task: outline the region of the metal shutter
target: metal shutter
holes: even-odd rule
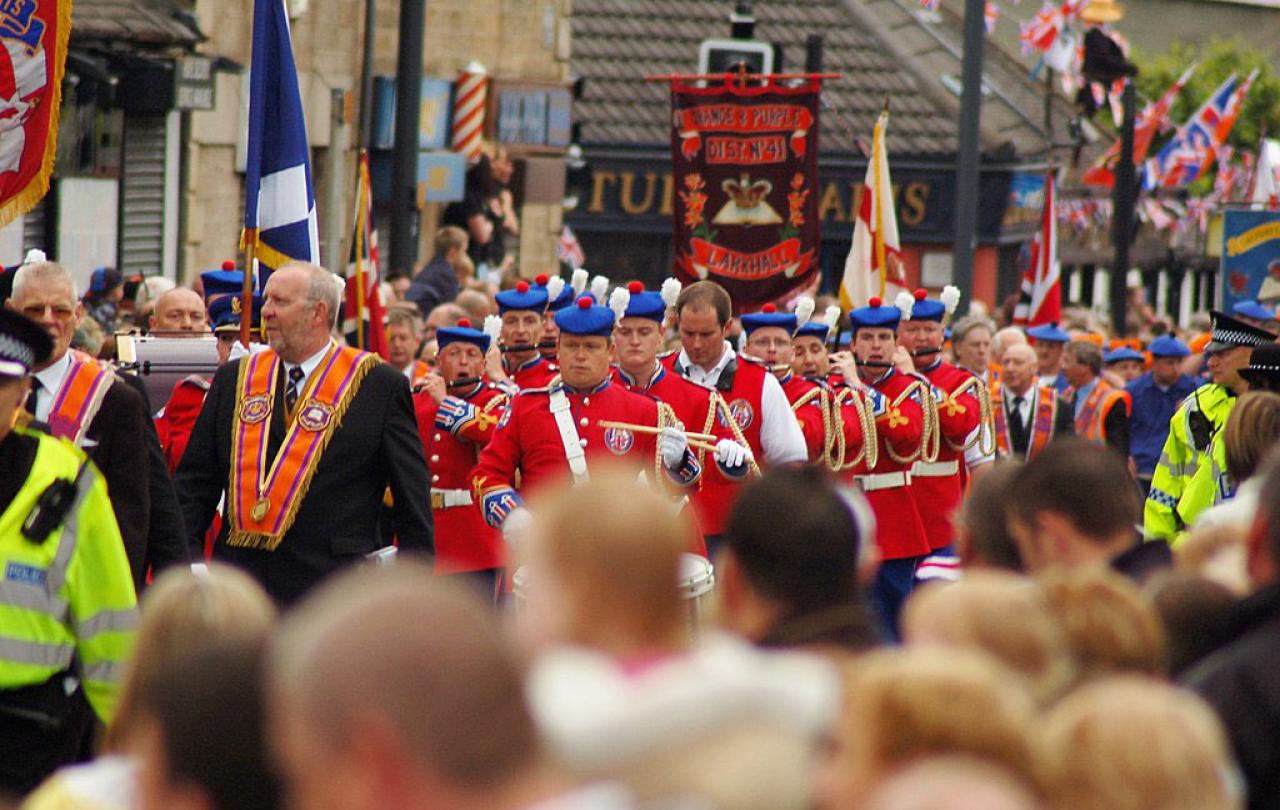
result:
[[[37,248],[47,252],[45,223],[47,196],[23,216],[23,255],[32,248]]]
[[[126,114],[124,119],[122,179],[121,184],[121,208],[118,269],[126,276],[137,273],[156,274],[163,270],[165,193],[166,119],[165,115],[140,115]]]

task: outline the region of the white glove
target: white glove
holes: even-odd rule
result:
[[[532,521],[532,515],[528,510],[522,507],[518,507],[509,514],[503,523],[501,529],[504,539],[509,547],[515,548],[527,533]]]
[[[662,458],[664,466],[670,469],[678,468],[684,458],[688,448],[688,440],[681,423],[677,423],[676,425],[664,428],[658,437],[657,446]]]
[[[749,448],[731,439],[722,439],[717,442],[715,456],[717,462],[721,465],[728,468],[736,468],[749,463],[753,460],[753,454]]]

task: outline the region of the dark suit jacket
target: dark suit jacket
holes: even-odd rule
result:
[[[143,399],[130,385],[118,378],[109,386],[97,413],[86,431],[83,449],[102,472],[121,533],[136,587],[144,581],[151,513],[150,460],[146,441],[151,421]]]
[[[1025,458],[1030,437],[1030,424],[1025,425],[1023,431],[1019,432],[1014,426],[1013,416],[1008,403],[1005,399],[1000,406],[1005,408],[1005,417],[1009,426],[1009,435],[1012,453],[1015,458]],[[1064,436],[1074,435],[1074,422],[1072,408],[1069,402],[1060,395],[1057,395],[1057,408],[1051,436],[1051,440]],[[1030,412],[1028,420],[1034,419],[1034,412]]]
[[[430,552],[433,545],[429,474],[417,429],[408,382],[403,374],[384,364],[370,370],[321,458],[292,526],[275,551],[226,546],[228,523],[225,519],[212,556],[243,568],[255,576],[272,596],[286,604],[295,600],[327,574],[383,546],[378,530],[379,510],[388,484],[394,497],[394,522],[400,550]],[[236,382],[240,361],[225,365],[216,373],[175,478],[191,552],[203,548],[203,538],[222,492],[228,487]],[[273,458],[285,436],[283,383],[285,375],[280,373],[267,453]]]

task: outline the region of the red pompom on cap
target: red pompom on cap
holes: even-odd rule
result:
[[[879,308],[882,304],[882,300],[878,297],[871,297],[868,302],[868,306],[872,308]]]
[[[519,281],[516,286],[516,291],[521,294],[529,292],[530,287],[529,283],[526,281]]]
[[[550,277],[546,274],[538,274],[535,279],[536,284],[540,286],[547,286]]]
[[[472,324],[471,320],[467,318],[463,318],[458,321],[456,325],[461,328],[471,328]]]
[[[583,296],[577,300],[577,306],[579,309],[586,310],[593,306],[593,299],[589,296]]]
[[[775,304],[771,303],[766,303],[762,308],[762,313],[767,314],[772,314],[777,312],[777,308]]]
[[[642,282],[638,281],[632,281],[627,286],[629,293],[634,295],[644,292],[644,286]]]
[[[236,268],[235,262],[231,260],[226,260],[221,264],[221,269],[225,271],[234,271]]]
[[[915,290],[913,295],[916,301],[925,301],[927,297],[927,292],[924,288],[919,288]]]

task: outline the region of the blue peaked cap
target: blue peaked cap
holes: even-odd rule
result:
[[[1182,341],[1171,335],[1164,335],[1153,340],[1148,348],[1153,357],[1169,357],[1182,358],[1191,355],[1190,348]]]
[[[583,294],[576,302],[575,306],[563,309],[555,314],[555,321],[562,334],[582,336],[600,336],[607,337],[611,335],[614,327],[614,313],[610,308],[596,305],[593,297],[589,294]]]

